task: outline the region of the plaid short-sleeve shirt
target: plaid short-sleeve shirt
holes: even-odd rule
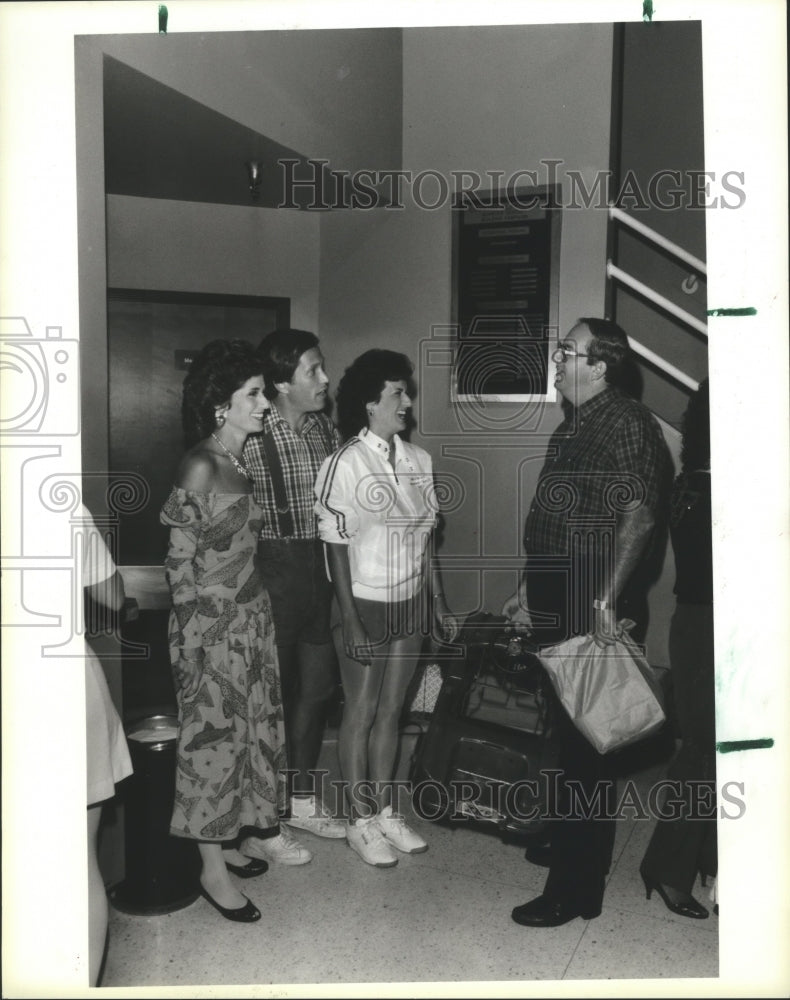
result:
[[[664,438],[654,417],[645,406],[613,388],[607,388],[571,412],[551,437],[548,453],[525,524],[524,546],[528,555],[569,555],[571,537],[580,531],[593,533],[612,526],[620,514],[645,507],[657,515],[665,499],[665,493],[671,478],[671,462]]]
[[[308,413],[300,434],[296,434],[273,405],[266,415],[262,433],[250,435],[245,445],[243,457],[252,475],[254,498],[264,511],[260,539],[275,539],[281,537],[278,521],[273,487],[262,439],[263,434],[270,434],[275,442],[283,472],[286,499],[289,503],[294,529],[293,537],[301,539],[318,539],[318,533],[314,505],[315,499],[313,489],[318,472],[325,459],[340,446],[340,436],[331,419],[324,413]]]

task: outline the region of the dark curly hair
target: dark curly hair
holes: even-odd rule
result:
[[[206,345],[196,356],[183,382],[182,419],[186,445],[190,447],[213,432],[216,426],[215,411],[217,407],[228,404],[233,393],[244,385],[250,378],[261,374],[261,363],[251,344],[243,340],[215,340]]]
[[[690,398],[683,418],[682,427],[681,466],[683,472],[691,472],[695,470],[707,468],[710,462],[710,426],[709,381],[705,378]]]
[[[339,383],[337,393],[338,422],[344,439],[352,437],[368,424],[366,406],[369,402],[378,402],[386,381],[407,381],[409,395],[414,396],[415,388],[412,376],[414,365],[404,354],[384,349],[372,349],[357,357],[346,370]]]
[[[291,382],[302,355],[319,344],[318,336],[309,331],[292,328],[281,328],[270,333],[262,340],[256,352],[260,361],[265,382],[264,393],[269,400],[273,400],[279,395],[275,383]]]

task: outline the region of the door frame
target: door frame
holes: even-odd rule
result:
[[[137,289],[107,286],[107,301],[142,301],[211,306],[233,306],[273,310],[277,318],[277,328],[287,328],[290,324],[290,298],[286,297],[243,295],[228,293],[200,293],[165,290]]]

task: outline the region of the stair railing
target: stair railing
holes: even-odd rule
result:
[[[615,265],[609,258],[606,265],[607,279],[617,281],[638,293],[698,332],[707,337],[707,324],[673,303],[667,298]],[[706,276],[706,266],[704,262],[624,211],[614,206],[609,206],[609,220],[629,227],[657,246],[663,249],[701,275]],[[695,392],[700,383],[653,351],[629,336],[629,343],[633,351],[677,382]]]

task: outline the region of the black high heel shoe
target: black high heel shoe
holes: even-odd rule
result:
[[[706,919],[709,915],[708,910],[689,895],[685,900],[675,902],[669,897],[661,884],[650,879],[640,867],[640,874],[646,890],[646,898],[649,900],[654,889],[658,892],[668,909],[673,912],[686,917],[698,919]]]
[[[226,908],[221,906],[207,891],[201,884],[200,889],[200,894],[224,917],[229,920],[239,922],[254,922],[260,919],[261,914],[257,907],[247,898],[244,906],[237,908]]]
[[[226,869],[241,878],[251,878],[263,874],[268,871],[268,864],[265,860],[259,859],[250,859],[249,863],[243,866],[231,864],[230,862],[225,861]]]

